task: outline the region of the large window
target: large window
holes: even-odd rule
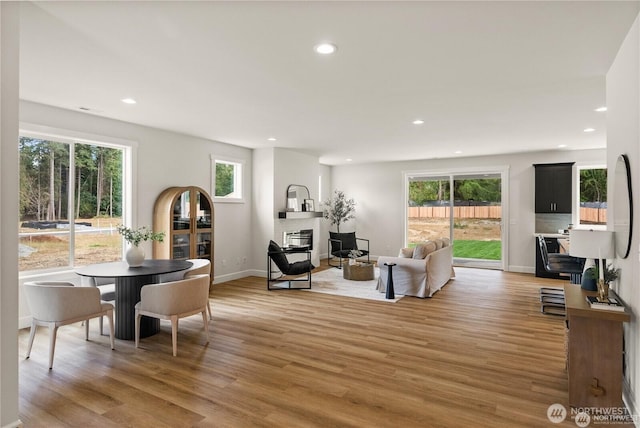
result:
[[[579,179],[579,206],[577,223],[581,225],[598,226],[605,226],[607,222],[607,169],[603,167],[578,167]]]
[[[70,267],[97,262],[119,260],[122,256],[122,240],[115,228],[122,221],[124,176],[123,169],[126,148],[92,144],[61,138],[53,138],[23,134],[19,140],[20,160],[20,183],[19,270],[23,272]]]
[[[213,159],[212,164],[213,173],[214,201],[219,202],[243,202],[243,165],[241,161]]]

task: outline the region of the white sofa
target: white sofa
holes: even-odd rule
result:
[[[393,267],[393,281],[395,294],[419,297],[421,298],[430,297],[447,283],[452,278],[456,276],[453,267],[453,246],[445,243],[445,247],[431,252],[424,258],[396,257],[380,256],[377,261],[380,271],[377,287],[378,291],[385,292],[388,278],[388,268],[384,263],[396,263]],[[407,250],[403,249],[400,254]]]

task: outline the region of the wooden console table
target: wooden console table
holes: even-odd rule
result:
[[[576,284],[567,284],[564,288],[568,333],[567,363],[569,394],[569,405],[576,408],[593,407],[601,408],[622,407],[623,355],[623,323],[631,320],[628,308],[623,312],[591,308],[586,300],[586,296],[598,293],[586,291]]]

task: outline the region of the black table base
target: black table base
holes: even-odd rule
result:
[[[135,306],[140,300],[142,286],[156,282],[153,275],[145,275],[134,277],[117,277],[115,280],[116,293],[115,310],[115,317],[117,321],[115,325],[115,335],[117,339],[132,340],[135,338]],[[141,338],[153,335],[160,331],[160,319],[143,316],[141,316],[140,335]]]

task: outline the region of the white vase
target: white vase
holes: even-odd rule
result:
[[[138,246],[133,245],[126,251],[125,258],[127,262],[130,267],[141,267],[145,259],[145,253],[143,249]]]

